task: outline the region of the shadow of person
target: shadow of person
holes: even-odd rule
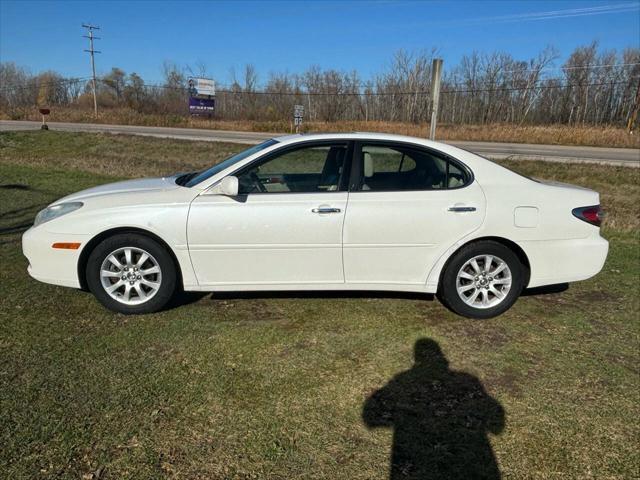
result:
[[[487,393],[478,379],[468,373],[452,371],[437,342],[424,338],[417,341],[414,348],[415,362],[411,369],[398,374],[382,388],[376,391],[366,400],[362,413],[363,421],[369,428],[388,427],[393,429],[393,441],[390,464],[390,479],[500,479],[500,472],[487,433],[499,434],[504,428],[504,411],[501,405]]]

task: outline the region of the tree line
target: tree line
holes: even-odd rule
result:
[[[547,48],[531,59],[518,60],[508,53],[474,53],[465,56],[455,65],[446,65],[441,87],[439,121],[454,124],[486,124],[499,122],[522,124],[626,124],[640,101],[640,48],[627,48],[621,52],[600,50],[596,42],[576,48],[559,67],[557,49]],[[431,108],[431,66],[437,50],[414,53],[399,51],[394,55],[389,66],[366,81],[356,71],[345,72],[313,66],[302,73],[270,73],[262,84],[254,66],[247,64],[239,74],[232,70],[230,84],[217,86],[215,117],[231,120],[281,121],[290,119],[294,104],[304,104],[306,121],[380,121],[422,123],[429,121]],[[162,68],[162,82],[149,84],[140,76],[115,67],[96,82],[99,108],[128,108],[140,113],[188,115],[188,96],[187,81],[189,76],[208,76],[205,65],[182,68],[166,61]],[[52,70],[35,75],[12,63],[0,63],[0,109],[9,114],[39,105],[90,108],[93,103],[91,81],[87,78],[66,78]]]

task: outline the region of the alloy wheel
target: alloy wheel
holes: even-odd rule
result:
[[[138,305],[146,302],[156,295],[162,282],[162,273],[159,263],[149,252],[137,247],[124,247],[111,252],[103,261],[100,270],[100,279],[102,286],[109,296],[119,302],[128,305]]]
[[[459,296],[466,304],[474,308],[484,309],[494,307],[499,304],[507,297],[512,285],[512,274],[506,262],[495,255],[478,255],[465,262],[457,274],[456,283],[456,289]]]

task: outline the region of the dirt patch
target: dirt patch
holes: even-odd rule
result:
[[[554,293],[552,294],[546,294],[527,297],[531,299],[538,304],[542,304],[544,308],[553,307],[562,307],[575,303],[571,296],[560,293]]]
[[[578,311],[588,317],[590,322],[594,324],[601,322],[596,319],[590,320],[599,311],[594,309],[594,305],[615,305],[624,301],[623,297],[611,291],[595,290],[591,290],[584,292],[575,290],[571,292],[547,294],[523,297],[518,301],[527,303],[531,308],[526,315],[529,318],[545,318],[569,310]]]
[[[599,303],[618,302],[619,296],[612,292],[606,292],[597,290],[593,290],[581,294],[584,303]]]
[[[610,353],[605,356],[606,360],[612,363],[620,366],[628,370],[637,376],[640,375],[640,368],[638,368],[638,360],[637,356],[633,356],[621,354],[616,354]]]
[[[492,392],[498,391],[502,391],[519,398],[522,397],[522,392],[521,385],[524,380],[530,377],[530,372],[521,372],[513,368],[509,367],[502,371],[488,375],[484,380],[484,384],[487,389]]]
[[[315,338],[311,338],[307,339],[302,339],[290,345],[284,345],[282,349],[279,353],[279,355],[282,359],[288,357],[297,351],[308,350],[316,347],[318,343]]]
[[[510,342],[512,338],[507,329],[498,322],[483,320],[458,319],[456,320],[442,321],[435,324],[443,333],[456,337],[462,337],[467,340],[470,340],[483,347],[501,347]]]
[[[440,311],[432,305],[427,305],[421,308],[420,316],[423,321],[427,326],[434,327],[438,327],[450,323],[456,320],[453,320],[447,315]]]
[[[251,298],[241,298],[237,299],[221,298],[216,298],[215,293],[206,304],[206,308],[210,309],[213,308],[218,314],[218,318],[229,320],[240,320],[244,322],[269,321],[280,321],[288,319],[286,312],[274,302],[265,299]]]

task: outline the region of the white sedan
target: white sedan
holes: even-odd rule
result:
[[[600,272],[608,253],[608,242],[600,236],[599,193],[582,188],[531,180],[479,156],[454,147],[417,138],[383,134],[347,133],[283,136],[252,147],[204,171],[159,178],[126,181],[93,188],[62,198],[40,212],[22,240],[30,276],[43,282],[90,290],[105,307],[121,313],[143,313],[161,310],[179,288],[187,291],[366,290],[436,293],[443,303],[458,314],[479,319],[499,315],[511,307],[524,288],[584,280]]]

